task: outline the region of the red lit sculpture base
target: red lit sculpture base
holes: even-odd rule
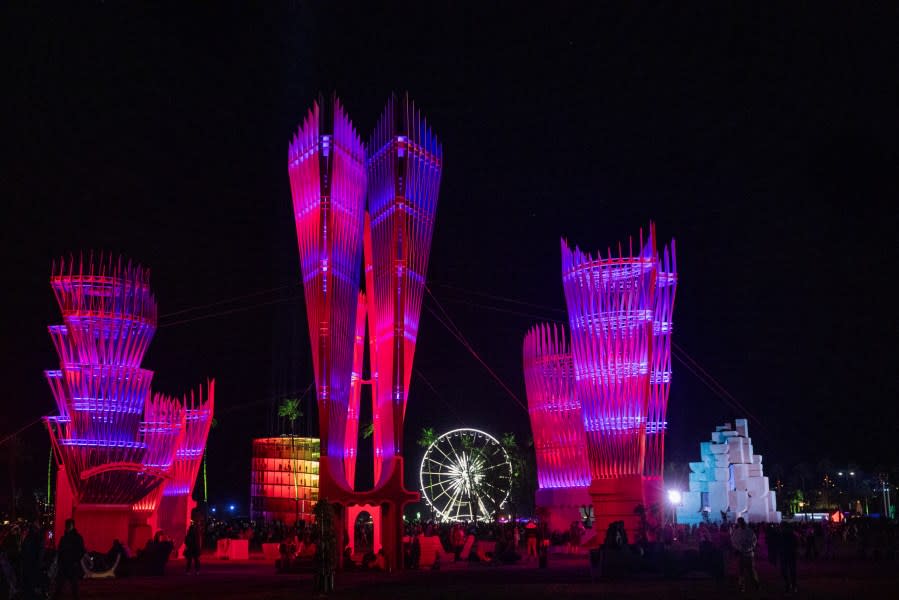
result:
[[[383,460],[381,477],[375,488],[368,491],[355,491],[346,488],[342,481],[344,477],[344,469],[342,459],[322,456],[319,468],[319,498],[334,504],[337,521],[337,547],[341,549],[346,545],[348,533],[353,531],[355,519],[361,510],[367,510],[371,507],[380,507],[372,515],[376,528],[380,530],[380,536],[373,539],[375,547],[379,545],[383,548],[390,568],[395,570],[403,568],[403,555],[402,538],[404,533],[403,510],[406,505],[419,499],[419,494],[405,489],[403,479],[403,457],[394,457]]]
[[[54,528],[54,536],[58,543],[65,531],[65,521],[74,517],[76,528],[84,539],[86,548],[90,551],[106,552],[111,548],[113,541],[117,539],[123,544],[129,545],[132,550],[136,549],[132,539],[132,533],[137,526],[145,523],[146,519],[134,514],[130,505],[76,504],[65,468],[61,465],[57,474],[56,487],[56,508]]]
[[[76,528],[83,537],[86,548],[90,551],[106,552],[111,548],[114,540],[119,540],[122,544],[131,545],[130,537],[132,514],[131,505],[102,505],[80,504],[75,507],[74,516],[76,523]]]
[[[538,508],[543,510],[543,520],[545,520],[550,532],[568,532],[573,521],[583,521],[585,509],[592,511],[593,507],[593,501],[587,487],[574,487],[570,488],[546,488],[538,490],[535,495],[535,503]]]
[[[197,503],[184,493],[180,495],[163,496],[156,514],[156,529],[164,531],[172,541],[176,550],[180,548],[183,543],[191,518],[191,514]]]
[[[644,478],[640,475],[631,475],[608,479],[594,479],[589,489],[593,502],[595,517],[595,524],[597,539],[601,542],[605,537],[606,532],[610,524],[616,521],[622,521],[630,543],[635,543],[640,526],[640,517],[634,512],[638,505],[644,504]]]
[[[157,530],[162,530],[172,537],[177,549],[183,539],[190,517],[190,513],[196,503],[187,496],[164,497],[156,513],[139,512],[130,505],[95,504],[76,504],[64,467],[60,466],[57,476],[56,489],[56,513],[54,527],[54,536],[58,543],[65,531],[65,520],[74,517],[76,528],[84,539],[86,548],[90,551],[105,552],[109,550],[116,539],[133,551],[141,550]]]
[[[664,487],[664,481],[662,477],[651,477],[643,476],[643,498],[644,506],[648,509],[654,505],[658,507],[664,515],[666,504],[668,501],[666,491]]]

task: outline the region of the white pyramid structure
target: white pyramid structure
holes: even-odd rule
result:
[[[723,510],[730,522],[741,516],[750,522],[780,522],[781,514],[776,509],[776,493],[770,490],[768,477],[763,476],[762,456],[754,453],[746,419],[736,419],[733,429],[729,423],[717,427],[711,435],[711,441],[700,443],[701,461],[690,463],[689,491],[683,493],[681,506],[676,509],[677,523],[696,524],[704,521],[706,517],[712,522],[721,522]]]

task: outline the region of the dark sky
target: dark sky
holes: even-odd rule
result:
[[[48,281],[51,259],[92,247],[123,254],[149,267],[163,318],[144,365],[156,371],[154,389],[175,394],[216,376],[219,426],[210,440],[211,500],[247,502],[250,437],[271,432],[273,398],[302,393],[312,378],[286,164],[287,142],[318,91],[336,90],[365,138],[391,92],[409,90],[443,141],[445,165],[428,279],[431,290],[485,360],[522,400],[521,339],[532,323],[563,317],[559,240],[561,235],[588,250],[605,248],[655,220],[660,239],[677,238],[680,280],[675,311],[675,341],[760,420],[749,427],[766,462],[895,463],[897,322],[895,304],[897,197],[897,10],[886,2],[880,15],[855,4],[803,13],[791,6],[720,8],[709,5],[576,9],[557,2],[538,10],[512,4],[490,13],[440,1],[360,13],[352,3],[330,2],[313,9],[221,3],[134,8],[103,4],[73,12],[38,8],[5,10],[5,155],[2,171],[4,302],[2,373],[6,394],[0,425],[3,435],[55,408],[41,371],[58,363],[45,326],[61,320]],[[409,461],[420,460],[413,441],[422,425],[443,429],[461,425],[528,434],[527,414],[426,310],[422,320],[406,424]],[[675,362],[669,413],[668,457],[692,460],[710,428],[741,415]],[[36,426],[27,431],[36,474],[46,462],[47,434]]]

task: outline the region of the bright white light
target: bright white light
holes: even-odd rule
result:
[[[682,502],[682,495],[680,491],[676,490],[669,490],[667,496],[668,494],[668,499],[671,504],[678,505]]]
[[[229,506],[229,510],[232,511],[236,510],[235,509],[235,507],[233,504]]]

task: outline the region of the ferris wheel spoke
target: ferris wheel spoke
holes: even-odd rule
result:
[[[456,508],[456,515],[457,519],[460,513],[462,506],[461,496],[463,491],[462,487],[460,485],[456,493],[452,498],[450,506]]]
[[[485,467],[484,470],[492,470],[497,468],[501,468],[508,467],[508,463],[497,463],[499,464],[495,464]]]
[[[450,474],[456,469],[455,465],[448,463],[444,463],[437,461],[429,459],[427,468],[438,471],[443,474]]]
[[[480,508],[484,515],[487,516],[490,514],[490,510],[486,507],[481,497],[478,497],[477,501]]]
[[[438,500],[444,495],[449,496],[454,493],[455,493],[452,485],[447,487],[441,484],[440,488],[440,493],[432,498],[432,502]],[[435,486],[430,486],[433,487]]]
[[[427,462],[432,463],[444,468],[449,469],[453,468],[455,464],[454,460],[450,457],[445,455],[448,462],[442,462],[434,457],[428,456],[426,459]]]
[[[486,487],[488,487],[492,488],[501,494],[504,492],[501,490],[496,486],[489,482],[485,481],[481,483]]]
[[[455,458],[450,456],[441,448],[439,442],[432,447],[437,450],[452,464],[458,464],[458,455],[455,456]],[[451,445],[451,449],[455,455],[455,452]],[[435,459],[429,459],[433,461]]]

